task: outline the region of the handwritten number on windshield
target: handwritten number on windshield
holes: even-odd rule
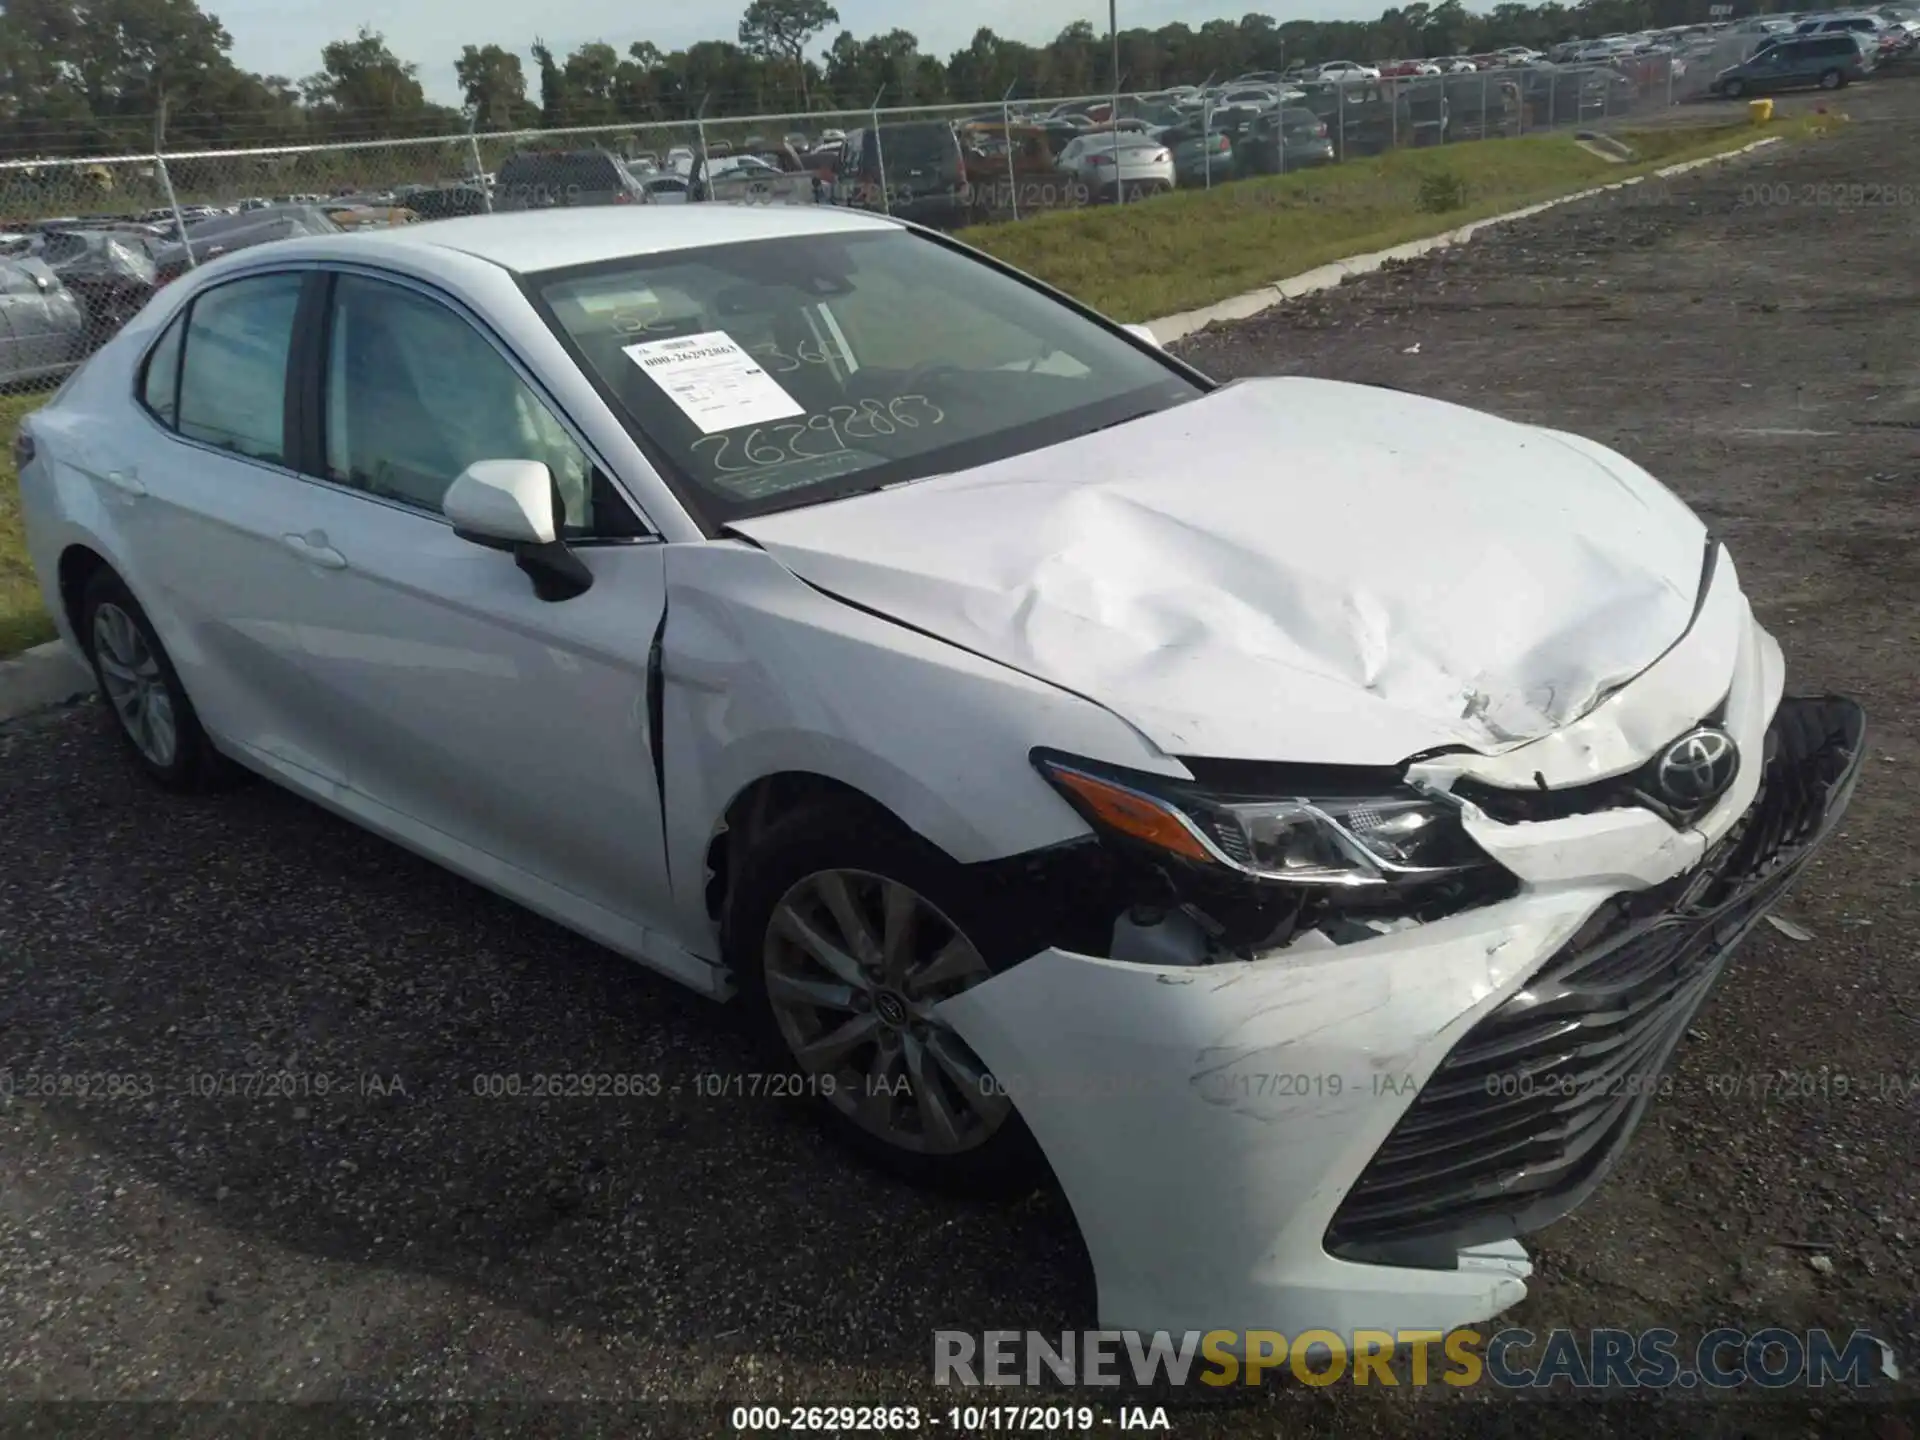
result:
[[[743,437],[730,433],[703,436],[690,447],[695,454],[705,453],[715,474],[742,474],[849,453],[848,439],[878,438],[944,422],[945,414],[925,396],[909,395],[883,402],[869,398],[857,406],[836,406],[828,413],[811,416],[805,420],[752,429]]]
[[[831,364],[833,359],[822,346],[812,343],[802,343],[791,353],[784,351],[774,341],[750,347],[749,353],[761,359],[773,374],[786,374],[799,370],[804,365],[820,365]]]

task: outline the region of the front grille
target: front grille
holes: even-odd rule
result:
[[[1681,826],[1689,825],[1717,803],[1717,797],[1690,810],[1678,808],[1660,798],[1655,776],[1662,752],[1657,750],[1654,757],[1631,773],[1556,789],[1541,784],[1535,789],[1500,787],[1472,777],[1460,777],[1451,787],[1452,794],[1477,806],[1489,817],[1503,824],[1557,820],[1607,809],[1646,808]],[[1724,725],[1726,706],[1725,701],[1690,727]]]
[[[1865,716],[1850,700],[1821,698],[1783,700],[1768,735],[1768,757],[1756,803],[1699,867],[1653,890],[1623,894],[1604,906],[1507,1001],[1476,1024],[1447,1055],[1345,1198],[1326,1233],[1328,1250],[1354,1260],[1451,1266],[1458,1249],[1533,1231],[1573,1210],[1600,1182],[1625,1148],[1682,1034],[1738,942],[1777,899],[1847,805],[1860,768]]]

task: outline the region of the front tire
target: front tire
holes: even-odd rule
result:
[[[118,575],[103,567],[87,582],[80,607],[78,631],[102,696],[115,717],[117,732],[147,776],[168,789],[191,792],[225,788],[241,773],[213,747],[148,617]]]
[[[1740,79],[1732,79],[1724,83],[1723,94],[1730,99],[1739,99],[1745,92],[1745,85]]]
[[[1820,88],[1827,90],[1836,90],[1844,84],[1846,78],[1839,69],[1830,69],[1820,74],[1819,83]]]
[[[800,1072],[815,1110],[831,1135],[870,1162],[914,1183],[955,1193],[1005,1196],[1031,1190],[1045,1171],[1037,1145],[1004,1091],[953,1029],[935,1014],[940,1002],[985,981],[1015,958],[994,940],[995,925],[970,893],[962,868],[882,811],[836,799],[802,808],[776,820],[739,857],[724,927],[724,948],[741,992],[747,1022],[776,1073]]]

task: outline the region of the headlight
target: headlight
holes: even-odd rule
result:
[[[1492,863],[1465,833],[1454,806],[1407,791],[1395,793],[1253,797],[1213,793],[1196,783],[1130,772],[1047,752],[1034,753],[1036,767],[1098,832],[1140,844],[1191,864],[1219,866],[1259,880],[1317,886],[1360,886],[1440,877]]]

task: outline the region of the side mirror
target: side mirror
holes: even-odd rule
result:
[[[1121,327],[1131,335],[1156,349],[1164,348],[1149,326],[1138,323],[1127,323]]]
[[[591,587],[594,575],[560,537],[564,505],[549,467],[540,462],[516,458],[472,462],[454,481],[443,498],[442,509],[457,536],[472,543],[513,554],[520,569],[528,575],[540,600],[552,602],[573,598]]]

